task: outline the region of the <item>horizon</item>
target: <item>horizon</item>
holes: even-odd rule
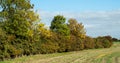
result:
[[[120,4],[119,5],[120,1],[116,0],[91,0],[93,1],[85,0],[64,0],[66,1],[62,0],[58,1],[52,0],[48,1],[50,0],[40,0],[42,1],[36,0],[31,0],[31,3],[34,4],[34,8],[35,12],[37,9],[37,12],[40,16],[41,22],[46,24],[46,26],[50,26],[50,24],[54,16],[60,14],[58,15],[62,15],[64,16],[68,19],[71,18],[75,18],[78,22],[82,22],[84,25],[86,30],[86,34],[89,36],[93,37],[109,35],[116,38],[120,39],[120,32],[119,34],[120,30],[119,28],[120,24],[120,6],[119,8]]]

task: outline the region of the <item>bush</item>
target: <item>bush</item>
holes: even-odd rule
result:
[[[110,40],[105,39],[104,38],[103,43],[104,48],[109,48],[111,45],[109,41]]]
[[[84,48],[84,44],[83,39],[82,39],[78,37],[72,36],[71,41],[71,50],[73,51],[77,51],[85,49]]]
[[[84,45],[85,49],[90,49],[95,48],[95,42],[93,38],[87,36],[84,40]]]
[[[105,36],[101,37],[97,37],[96,40],[96,47],[100,48],[104,48],[102,47],[107,48],[108,48],[112,46],[113,42],[112,44],[112,38],[109,36]],[[100,44],[97,44],[98,43]]]
[[[104,48],[104,46],[102,44],[101,40],[97,38],[93,39],[95,40],[95,48]]]
[[[57,43],[48,41],[49,42],[42,43],[40,46],[40,53],[43,54],[47,54],[45,53],[49,54],[47,53],[53,53],[57,52],[57,51],[59,47]]]

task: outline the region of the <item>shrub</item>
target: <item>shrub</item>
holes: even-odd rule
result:
[[[104,46],[102,44],[101,40],[97,38],[93,39],[95,40],[95,48],[104,48]]]
[[[101,47],[107,48],[112,46],[113,42],[112,44],[112,38],[109,36],[105,36],[101,37],[97,37],[96,40],[97,38],[96,46]],[[99,41],[100,44],[99,45],[97,44]]]
[[[85,49],[90,49],[95,48],[95,42],[93,38],[87,36],[84,40],[84,45]]]
[[[70,38],[71,44],[71,50],[74,51],[78,51],[84,49],[84,44],[83,39],[80,38],[75,36],[71,36],[71,40]]]
[[[46,42],[41,44],[40,47],[40,53],[44,54],[49,53],[53,53],[57,52],[58,48],[59,48],[57,43],[48,41]]]

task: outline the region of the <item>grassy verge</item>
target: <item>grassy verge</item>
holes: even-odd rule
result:
[[[68,55],[72,53],[70,52],[66,53],[60,53],[48,54],[41,54],[37,55],[25,56],[18,58],[8,60],[4,61],[1,61],[0,63],[25,63],[23,62],[27,63],[32,60],[45,59],[46,59],[59,56],[64,55]]]

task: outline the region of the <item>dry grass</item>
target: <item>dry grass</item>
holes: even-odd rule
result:
[[[99,49],[94,49],[79,51],[64,53],[57,53],[51,54],[37,55],[26,57],[26,56],[21,58],[17,58],[13,60],[3,61],[5,62],[0,62],[1,63],[120,63],[120,43],[115,43],[111,48]]]

